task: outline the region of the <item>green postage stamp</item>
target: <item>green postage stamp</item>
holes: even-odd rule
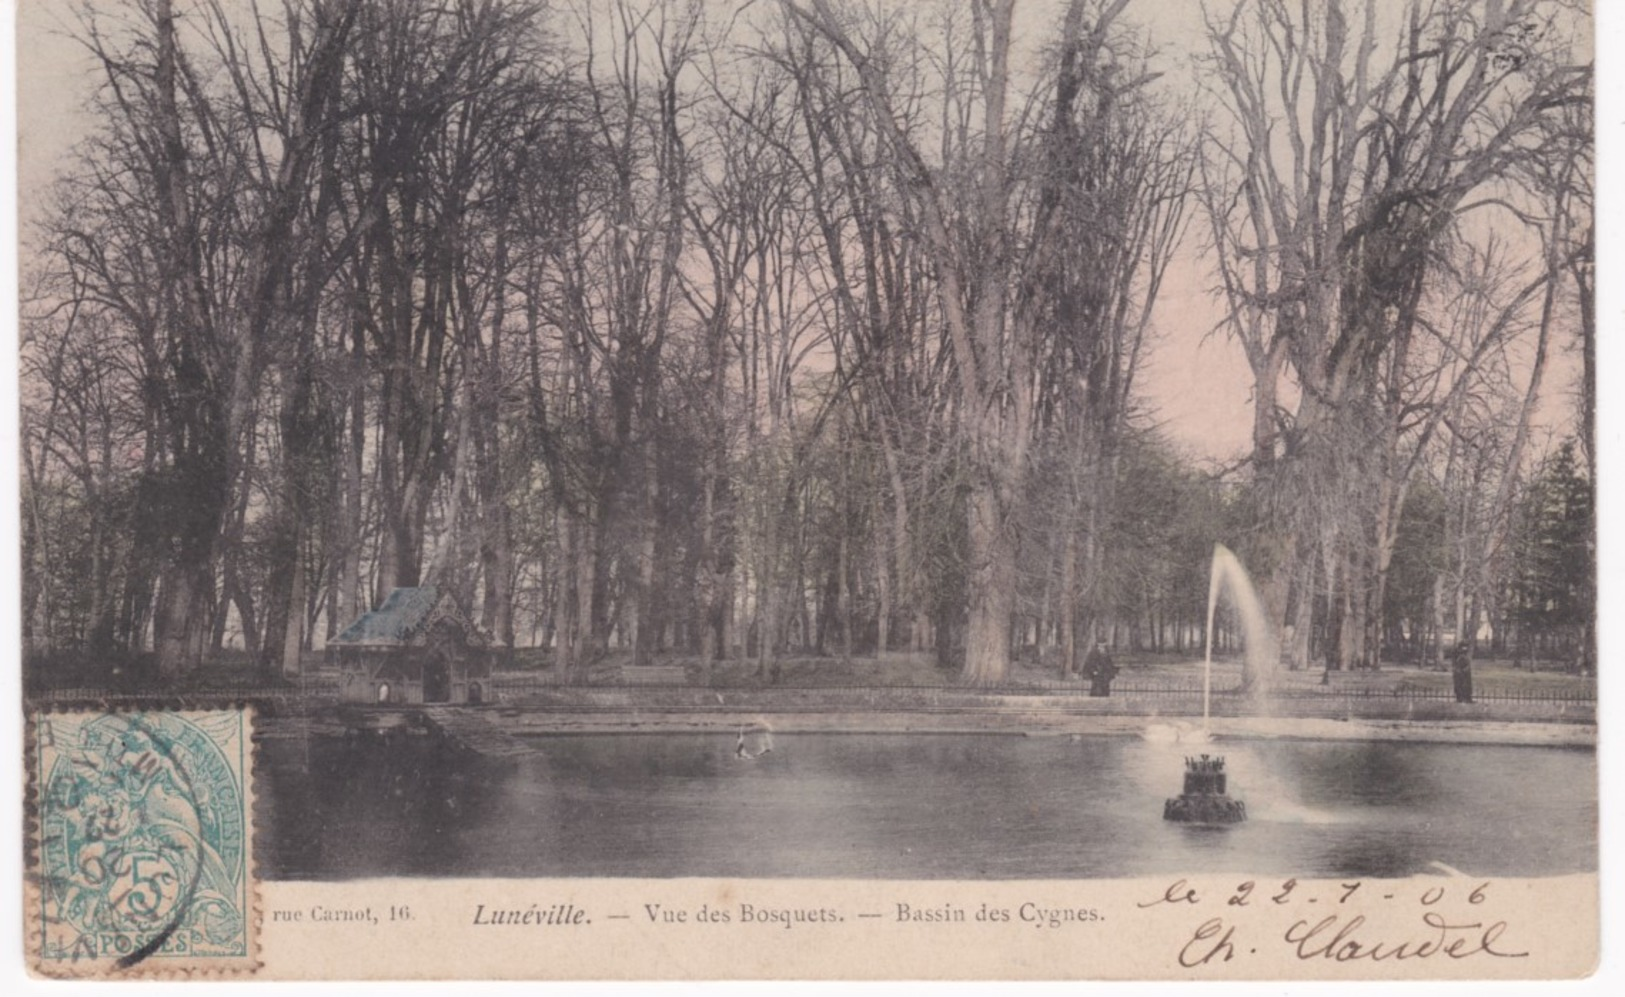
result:
[[[213,711],[90,711],[37,713],[29,730],[34,832],[29,853],[28,952],[34,970],[52,976],[103,977],[234,972],[256,966],[256,897],[251,854],[251,712],[245,708]]]

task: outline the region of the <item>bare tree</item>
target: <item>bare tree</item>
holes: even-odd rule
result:
[[[1209,21],[1212,77],[1235,132],[1212,140],[1209,210],[1232,331],[1245,347],[1256,378],[1254,464],[1277,530],[1275,542],[1257,558],[1269,572],[1264,598],[1275,621],[1284,619],[1294,564],[1305,563],[1316,537],[1366,546],[1370,521],[1378,535],[1391,534],[1396,478],[1374,473],[1376,520],[1368,520],[1370,505],[1349,510],[1347,525],[1335,528],[1326,520],[1346,513],[1310,508],[1291,498],[1307,482],[1348,483],[1388,458],[1367,451],[1371,440],[1394,442],[1405,407],[1396,380],[1423,320],[1424,290],[1442,249],[1474,217],[1497,210],[1505,200],[1495,184],[1519,163],[1546,153],[1547,122],[1580,97],[1589,73],[1570,58],[1563,5],[1544,1],[1408,3],[1397,26],[1380,22],[1376,5],[1333,2],[1318,10],[1250,0]],[[1338,662],[1373,661],[1366,640],[1373,572],[1383,569],[1380,559],[1345,572],[1345,641]],[[1288,364],[1302,394],[1290,416],[1277,403],[1277,387]]]

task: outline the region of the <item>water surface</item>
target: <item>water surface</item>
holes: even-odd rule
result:
[[[1588,749],[1349,742],[1230,742],[1204,748],[1227,756],[1231,794],[1246,800],[1250,821],[1227,829],[1193,829],[1162,821],[1163,799],[1179,791],[1185,747],[1130,739],[957,735],[777,735],[773,752],[750,762],[735,758],[732,734],[574,735],[535,739],[536,753],[510,768],[447,763],[422,744],[361,748],[331,739],[266,741],[261,753],[262,873],[277,879],[338,879],[367,876],[581,877],[1092,878],[1235,871],[1303,876],[1401,876],[1425,872],[1436,859],[1472,875],[1531,876],[1596,870],[1597,799],[1594,752]]]

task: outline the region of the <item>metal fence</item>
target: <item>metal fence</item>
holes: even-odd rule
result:
[[[36,701],[66,702],[133,701],[137,702],[200,701],[290,701],[337,697],[339,682],[336,675],[314,674],[302,677],[297,683],[274,686],[240,683],[202,684],[159,691],[134,691],[104,687],[77,686],[27,692],[27,698]]]
[[[952,683],[865,683],[789,678],[777,682],[758,679],[720,682],[592,680],[574,683],[555,673],[538,673],[525,675],[499,675],[493,679],[494,688],[510,697],[571,687],[617,690],[664,688],[727,691],[761,690],[765,691],[871,693],[1089,697],[1087,682],[1030,680],[996,685],[967,685]],[[1392,687],[1304,684],[1271,685],[1267,695],[1279,699],[1331,700],[1336,699],[1454,701],[1453,688],[1402,684]],[[1595,682],[1586,680],[1579,685],[1544,688],[1523,688],[1482,683],[1475,685],[1474,701],[1506,703],[1595,703]],[[1114,681],[1111,696],[1180,699],[1203,697],[1203,684],[1179,680],[1135,679]],[[1251,694],[1244,689],[1214,687],[1210,693],[1215,700],[1245,699]]]
[[[761,679],[737,679],[725,682],[690,682],[675,676],[639,676],[633,682],[614,675],[582,682],[551,672],[496,674],[491,684],[501,700],[513,700],[572,688],[630,692],[662,689],[717,692],[812,693],[822,692],[879,697],[999,696],[1089,697],[1088,683],[1057,680],[1029,680],[989,686],[963,685],[949,682],[908,684],[844,682],[790,678],[775,682]],[[166,692],[134,693],[91,687],[62,688],[29,694],[31,700],[55,702],[117,700],[152,701],[222,700],[295,701],[337,698],[340,683],[336,674],[318,673],[306,675],[295,685],[273,687],[242,685],[207,686]],[[1401,683],[1395,686],[1286,682],[1269,687],[1269,698],[1309,702],[1347,701],[1370,702],[1450,702],[1455,698],[1451,687]],[[1595,704],[1595,680],[1585,679],[1574,683],[1532,688],[1476,683],[1473,697],[1478,703]],[[1116,699],[1201,700],[1202,683],[1171,679],[1135,678],[1114,681],[1110,694]],[[1248,699],[1250,692],[1232,687],[1214,687],[1210,692],[1215,703]]]

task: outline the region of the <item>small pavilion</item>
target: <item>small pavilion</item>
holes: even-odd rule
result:
[[[344,702],[399,705],[444,703],[476,704],[491,701],[491,639],[472,623],[450,594],[434,585],[394,589],[379,607],[359,616],[328,643],[336,651],[340,668],[340,699]]]

